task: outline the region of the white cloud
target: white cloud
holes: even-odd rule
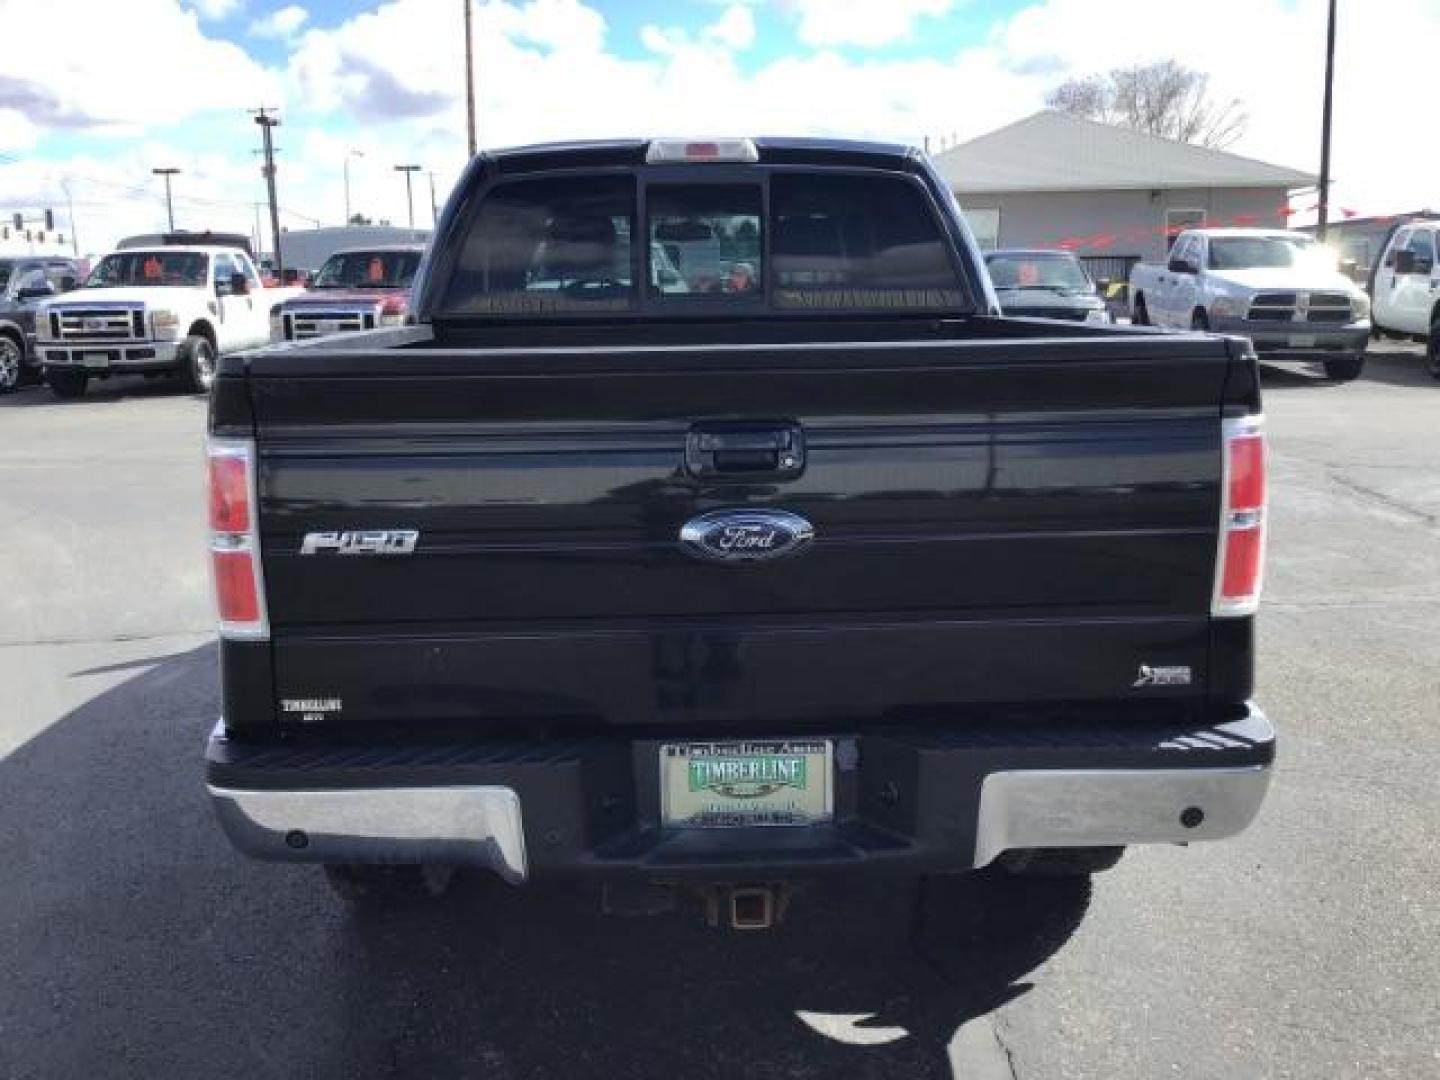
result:
[[[223,20],[243,7],[243,0],[196,0],[195,7],[204,17],[213,20]]]
[[[715,22],[704,27],[694,36],[684,28],[647,25],[640,30],[640,42],[650,51],[663,56],[673,56],[683,50],[701,49],[742,51],[754,43],[756,30],[750,7],[736,3],[730,5]]]
[[[703,37],[737,50],[745,49],[753,44],[756,34],[756,28],[753,15],[749,7],[742,4],[733,4],[724,11],[717,21],[703,31]]]
[[[57,26],[83,26],[83,32],[66,35],[63,49],[9,49],[0,82],[0,112],[15,111],[45,131],[63,131],[135,136],[154,126],[179,122],[210,110],[235,110],[238,129],[244,123],[240,110],[262,102],[275,103],[279,80],[236,45],[206,36],[194,11],[183,9],[176,0],[128,0],[124,3],[95,4],[87,0],[52,0],[46,3],[8,5],[4,16],[7,38],[17,41],[52,41]]]
[[[915,35],[917,22],[923,18],[943,16],[956,7],[956,0],[791,0],[790,5],[799,15],[797,35],[803,43],[821,48],[845,45],[875,47],[907,39]]]
[[[288,39],[295,35],[308,18],[308,12],[302,7],[293,4],[277,10],[262,18],[251,23],[248,33],[255,36]]]

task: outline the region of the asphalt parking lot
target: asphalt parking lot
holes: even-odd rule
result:
[[[1266,369],[1266,406],[1273,443],[1273,518],[1258,696],[1283,733],[1278,774],[1259,824],[1225,845],[1139,850],[1088,886],[1017,884],[977,874],[920,890],[875,886],[799,897],[785,926],[768,934],[720,934],[689,918],[622,919],[601,916],[592,896],[564,888],[518,890],[467,879],[441,901],[375,921],[346,914],[312,868],[252,865],[230,851],[211,819],[201,786],[200,751],[218,707],[203,542],[200,460],[205,403],[157,383],[114,379],[67,403],[34,388],[0,401],[0,1019],[0,1077],[688,1077],[1354,1078],[1440,1076],[1440,386],[1422,374],[1417,348],[1382,345],[1357,383],[1334,386],[1308,374]]]

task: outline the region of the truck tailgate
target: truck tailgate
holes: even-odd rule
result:
[[[310,348],[249,358],[248,387],[259,451],[260,522],[277,700],[331,703],[317,723],[554,724],[796,730],[917,716],[981,703],[1193,698],[1205,693],[1221,470],[1219,409],[1231,360],[1222,341],[1117,335],[1113,338],[465,350],[405,348],[368,352]],[[730,565],[697,558],[678,539],[683,525],[705,512],[737,508],[787,510],[812,524],[815,540],[792,557]],[[693,435],[738,424],[803,433],[804,467],[794,475],[694,476],[685,465]],[[340,554],[324,543],[303,554],[307,534],[412,529],[419,535],[411,555]],[[1134,688],[1141,665],[1190,670],[1189,683]]]

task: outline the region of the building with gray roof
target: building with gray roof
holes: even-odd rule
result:
[[[934,155],[935,166],[953,189],[983,248],[1065,248],[1081,256],[1097,277],[1123,278],[1135,261],[1163,259],[1170,236],[1182,229],[1204,225],[1286,227],[1290,193],[1317,183],[1312,173],[1047,110]]]

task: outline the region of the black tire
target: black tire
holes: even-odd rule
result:
[[[176,373],[182,388],[191,393],[208,393],[214,381],[216,368],[216,354],[214,346],[209,339],[201,335],[189,335],[180,346],[180,364]]]
[[[1327,377],[1333,382],[1346,382],[1353,381],[1359,377],[1363,369],[1365,360],[1364,352],[1325,360],[1324,367]]]
[[[1143,294],[1136,297],[1132,313],[1132,325],[1141,326],[1147,326],[1151,325],[1149,320],[1148,311]]]
[[[1113,868],[1123,856],[1124,847],[1100,847],[1096,848],[1052,848],[1009,851],[1002,854],[997,862],[1007,872],[1018,877],[1058,879],[1084,877]]]
[[[1431,323],[1425,350],[1425,369],[1432,378],[1440,381],[1440,317]]]
[[[1210,327],[1207,313],[1202,309],[1197,309],[1192,313],[1191,327],[1193,331],[1208,332]]]
[[[75,399],[84,395],[89,379],[88,373],[82,370],[47,368],[44,377],[56,397],[64,399]]]
[[[19,387],[23,375],[24,359],[23,343],[7,332],[0,334],[0,395],[12,393]]]
[[[440,896],[448,890],[453,874],[452,868],[439,866],[327,864],[323,867],[328,884],[340,898],[353,907],[376,908],[405,905]]]

